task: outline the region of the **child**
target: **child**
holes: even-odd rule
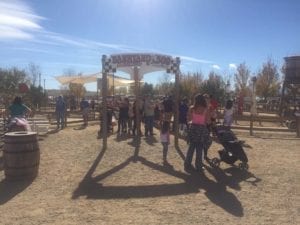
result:
[[[162,127],[161,126],[160,139],[163,146],[163,163],[166,164],[167,164],[167,158],[168,146],[170,142],[170,135],[169,130],[170,126],[168,121],[164,121]]]
[[[233,105],[233,101],[231,100],[227,100],[226,105],[224,111],[224,119],[223,124],[224,126],[228,126],[230,128],[233,122],[233,112],[234,114]]]

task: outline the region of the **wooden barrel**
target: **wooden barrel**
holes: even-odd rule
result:
[[[40,157],[40,153],[37,136],[37,132],[28,132],[23,131],[19,132],[10,132],[5,134],[4,139],[4,168],[5,176],[7,180],[26,180],[33,179],[37,176],[38,172]]]

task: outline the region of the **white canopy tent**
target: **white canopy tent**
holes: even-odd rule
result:
[[[83,84],[97,82],[97,79],[101,79],[102,77],[102,73],[97,73],[88,75],[84,75],[66,76],[55,76],[55,79],[61,83],[63,85],[69,84],[72,83]],[[122,87],[131,86],[133,83],[134,85],[134,80],[132,80],[113,75],[114,74],[108,74],[107,79],[108,77],[108,80],[109,86]]]

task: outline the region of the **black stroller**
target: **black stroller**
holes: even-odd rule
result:
[[[219,166],[221,161],[222,161],[228,164],[232,165],[238,160],[242,161],[239,164],[239,168],[244,170],[248,170],[249,166],[248,165],[248,159],[246,153],[244,152],[243,145],[243,141],[238,140],[234,133],[228,127],[224,126],[216,126],[215,128],[215,132],[217,139],[218,142],[224,147],[223,149],[218,151],[220,158],[214,158],[211,160],[211,164],[214,168]]]

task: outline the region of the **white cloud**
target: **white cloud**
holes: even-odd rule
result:
[[[211,68],[215,69],[220,70],[221,68],[219,65],[215,64],[211,66],[213,67]]]
[[[34,14],[31,8],[23,2],[16,0],[2,0],[0,3],[0,39],[30,39],[34,38],[33,32],[42,30],[42,27],[37,23],[43,18],[39,16]]]
[[[195,58],[186,56],[181,56],[179,57],[183,60],[187,60],[188,61],[200,63],[209,64],[213,63],[213,62],[208,60],[200,59]]]
[[[232,63],[229,64],[229,69],[234,70],[238,69],[237,68],[236,64]]]
[[[29,33],[22,31],[22,30],[11,27],[4,26],[0,25],[0,39],[12,39],[10,38],[17,39],[30,39],[34,37]]]

